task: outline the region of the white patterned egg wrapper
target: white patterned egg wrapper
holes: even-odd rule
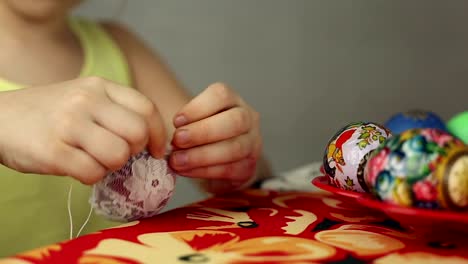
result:
[[[90,199],[90,203],[97,214],[101,215],[110,220],[124,222],[151,217],[157,214],[167,203],[173,194],[176,180],[176,175],[169,167],[166,159],[155,159],[146,151],[131,157],[128,161],[122,168],[107,175],[99,182],[94,185]]]
[[[368,158],[371,152],[375,150],[378,146],[384,142],[391,136],[391,132],[384,127],[376,123],[368,122],[356,122],[347,125],[338,131],[330,140],[326,147],[323,163],[324,169],[329,177],[330,183],[338,188],[349,191],[362,192],[368,192],[369,190],[364,178],[364,169]]]

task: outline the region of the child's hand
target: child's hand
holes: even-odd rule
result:
[[[262,146],[262,140],[259,127],[259,114],[248,105],[233,91],[222,84],[213,84],[181,109],[174,119],[175,131],[173,141],[174,151],[171,156],[170,161],[171,167],[181,175],[198,178],[210,179],[217,184],[224,187],[228,184],[232,189],[241,186],[250,180],[254,174],[257,161],[260,155]]]
[[[152,102],[137,91],[96,77],[90,77],[47,86],[27,88],[16,91],[0,93],[0,158],[4,165],[25,173],[34,173],[71,176],[86,184],[91,184],[101,179],[110,170],[114,170],[123,166],[131,155],[141,151],[148,144],[150,152],[156,157],[162,157],[165,151],[166,133],[160,115]]]

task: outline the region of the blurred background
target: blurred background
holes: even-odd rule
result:
[[[77,11],[78,15],[99,19],[113,19],[125,24],[142,38],[167,61],[184,85],[195,94],[216,81],[225,81],[261,113],[265,150],[276,172],[287,171],[310,162],[320,160],[327,141],[337,130],[349,122],[363,120],[383,123],[394,113],[416,108],[432,110],[446,120],[455,114],[468,108],[468,1],[458,0],[445,1],[363,0],[344,1],[336,0],[198,0],[194,1],[174,0],[88,0]],[[205,197],[183,178],[178,181],[177,191],[167,210]]]

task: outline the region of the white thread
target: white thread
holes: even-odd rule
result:
[[[72,188],[73,184],[70,184],[70,189],[69,187],[67,206],[69,219],[70,227],[70,240],[73,239],[73,220],[71,208],[71,202]],[[90,206],[90,210],[88,215],[85,221],[81,227],[80,228],[75,238],[77,238],[83,230],[88,223],[91,217],[92,212],[93,210],[92,206]]]
[[[90,220],[93,209],[92,205],[91,207],[90,205],[90,210],[88,215],[85,221],[79,230],[76,236],[76,238],[78,238],[80,234],[83,230],[85,226],[86,226],[89,221]]]
[[[67,206],[69,218],[70,228],[70,239],[74,238],[73,237],[73,222],[71,210],[71,202],[72,186],[74,185],[70,184],[70,186],[68,196]]]

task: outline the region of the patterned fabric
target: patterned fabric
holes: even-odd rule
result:
[[[93,191],[90,202],[97,213],[111,220],[125,222],[153,216],[157,214],[167,203],[172,196],[175,187],[176,175],[169,167],[166,159],[154,159],[146,150],[128,159],[130,160],[120,169],[107,175],[100,181],[94,185]]]
[[[247,190],[243,192],[213,198],[167,212],[150,219],[128,223],[117,228],[109,229],[73,240],[48,246],[18,255],[0,263],[144,263],[325,263],[468,263],[468,240],[463,237],[434,236],[432,229],[425,233],[417,233],[403,229],[400,225],[381,214],[362,207],[348,200],[326,194],[301,192],[277,192],[262,190]]]

